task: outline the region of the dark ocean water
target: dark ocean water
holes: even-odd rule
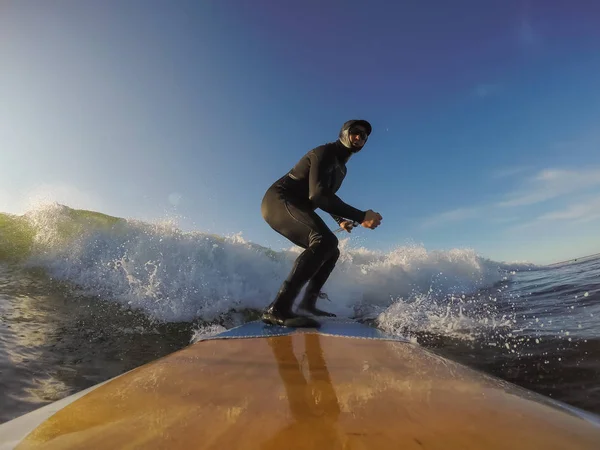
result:
[[[435,349],[440,354],[540,393],[592,412],[600,413],[600,258],[560,266],[517,273],[502,292],[498,300],[498,311],[511,319],[513,323],[504,330],[489,334],[480,335],[472,341],[450,339],[437,335],[423,336],[421,344]]]

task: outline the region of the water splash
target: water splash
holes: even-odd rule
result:
[[[291,268],[300,249],[294,248],[279,252],[248,242],[241,235],[221,236],[199,232],[182,232],[173,222],[151,223],[113,218],[93,212],[73,210],[58,204],[30,212],[26,215],[34,230],[33,249],[28,259],[28,265],[42,268],[54,278],[68,283],[81,294],[111,300],[141,311],[158,320],[170,322],[198,320],[211,321],[233,310],[260,310],[271,301]],[[420,245],[398,247],[388,253],[351,247],[349,239],[340,242],[341,257],[325,288],[334,302],[327,307],[342,316],[369,317],[376,311],[387,311],[385,318],[395,317],[399,327],[407,317],[428,316],[428,320],[420,319],[420,323],[436,327],[467,327],[479,321],[463,313],[460,323],[449,324],[443,303],[453,296],[470,295],[504,280],[509,276],[504,265],[481,258],[472,250],[428,251]]]

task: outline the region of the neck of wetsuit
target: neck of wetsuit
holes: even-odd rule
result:
[[[352,155],[353,154],[352,149],[350,149],[344,146],[340,140],[338,139],[336,142],[336,146],[338,158],[344,162],[344,163],[348,161],[348,160]]]

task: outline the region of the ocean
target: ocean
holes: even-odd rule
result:
[[[76,210],[55,203],[19,216],[0,214],[0,422],[4,422],[179,349],[203,337],[257,318],[262,308],[271,301],[300,249],[274,251],[246,241],[239,235],[228,236],[182,231],[171,222],[151,223],[116,218],[96,212]],[[401,335],[441,355],[590,412],[600,413],[600,258],[588,258],[553,266],[496,262],[481,257],[471,249],[432,251],[420,246],[400,246],[387,253],[354,246],[351,239],[340,240],[341,257],[325,289],[332,301],[321,306],[341,316],[351,317],[389,333]]]

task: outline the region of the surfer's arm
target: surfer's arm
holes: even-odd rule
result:
[[[346,220],[342,217],[332,214],[330,214],[334,221],[339,225]]]
[[[314,151],[309,155],[310,161],[309,184],[309,199],[316,208],[319,208],[331,215],[350,219],[356,222],[362,223],[365,216],[365,212],[351,206],[344,202],[328,188],[327,183],[331,165],[335,165],[335,156],[332,152],[318,151]]]

